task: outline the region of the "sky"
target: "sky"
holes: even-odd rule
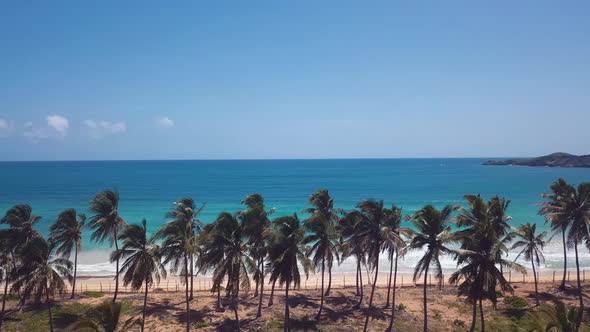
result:
[[[533,156],[559,151],[581,154],[590,154],[590,1],[341,1],[0,1],[0,160],[223,159],[328,158],[383,158]]]

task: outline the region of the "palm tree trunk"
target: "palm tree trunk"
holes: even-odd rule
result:
[[[277,279],[275,279],[272,284],[271,292],[268,307],[269,305],[269,307],[273,305],[274,294],[276,282]]]
[[[255,289],[253,297],[254,298],[258,297],[259,292],[260,276],[258,280],[255,280]],[[258,260],[257,265],[258,272],[259,271],[261,271],[261,267],[260,260]]]
[[[535,288],[535,292],[536,304],[538,307],[539,303],[538,293],[537,282],[537,278],[535,268],[534,259],[534,255],[532,259],[531,258],[533,272],[534,278]]]
[[[389,256],[390,266],[390,267],[387,290],[387,298],[385,308],[389,308],[390,302],[391,284],[392,280],[393,266],[394,262],[393,261],[393,252],[392,250]]]
[[[563,262],[564,260],[564,265],[563,276],[561,284],[559,288],[559,289],[564,290],[565,288],[566,277],[567,269],[567,257],[566,238],[566,233],[564,228],[562,228],[562,237],[563,249],[564,257]]]
[[[288,302],[289,296],[289,281],[287,281],[285,287],[285,310],[284,327],[284,331],[287,332],[290,330],[290,326],[289,309],[289,300]]]
[[[371,314],[372,307],[372,303],[375,289],[378,275],[379,268],[379,264],[378,255],[375,270],[375,275],[371,293],[369,301],[367,314],[366,316],[364,328],[364,332],[366,332],[368,327],[369,318]]]
[[[319,320],[320,318],[323,307],[324,299],[324,279],[325,261],[325,257],[323,257],[322,260],[321,282],[321,292],[320,305],[319,310],[316,316],[316,320]]]
[[[48,290],[47,285],[45,287],[46,299],[48,307],[49,322],[50,328],[50,332],[54,332],[53,319],[51,303]]]
[[[475,330],[477,317],[477,300],[476,298],[473,302],[472,315],[472,323],[469,331],[472,332],[476,331]]]
[[[4,280],[5,284],[4,287],[4,291],[2,303],[2,307],[0,315],[0,332],[2,329],[2,324],[3,322],[5,309],[6,299],[8,291],[8,279],[6,275]]]
[[[360,264],[357,259],[356,279],[356,296],[358,296],[360,295],[359,282]]]
[[[234,293],[233,300],[233,306],[235,318],[237,329],[237,331],[240,331],[240,324],[238,314],[238,307],[239,287],[240,282],[239,271],[239,267],[240,269],[239,265],[238,268],[236,278],[236,292]]]
[[[325,293],[325,296],[329,296],[330,294],[331,289],[332,273],[332,265],[330,262],[328,265],[328,285],[327,289]]]
[[[392,331],[393,329],[393,324],[395,316],[396,298],[396,284],[397,272],[398,254],[396,250],[395,259],[395,264],[393,278],[393,287],[392,306],[392,310],[389,328],[388,327],[388,331]]]
[[[577,239],[574,239],[575,259],[576,259],[577,279],[577,283],[579,299],[580,307],[580,314],[578,320],[577,318],[576,327],[576,331],[579,330],[579,329],[583,315],[583,311],[584,307],[582,290],[581,286],[580,277],[580,272],[578,254],[577,243]]]
[[[72,290],[71,299],[74,299],[75,295],[76,280],[77,268],[78,247],[78,246],[77,242],[75,245],[75,253],[74,272],[73,277]]]
[[[115,289],[114,296],[112,302],[115,303],[117,298],[118,293],[119,281],[119,255],[117,255],[116,262],[116,266],[115,285]],[[115,227],[114,230],[114,242],[116,250],[117,251],[119,250],[118,246],[117,235],[117,227]]]
[[[260,286],[259,301],[257,313],[256,318],[261,317],[261,310],[263,297],[264,287],[264,263],[262,259],[261,261],[261,269]]]
[[[217,310],[220,311],[221,311],[221,307],[222,307],[221,303],[220,286],[221,285],[217,285]]]
[[[481,321],[481,332],[485,332],[485,323],[483,309],[483,305],[482,303],[483,301],[480,297],[479,302],[480,315]]]
[[[427,290],[428,282],[427,284],[428,270],[429,268],[427,264],[424,276],[423,294],[424,298],[423,300],[424,318],[424,323],[423,332],[427,332],[428,327],[427,308]]]
[[[185,271],[184,275],[185,279],[185,289],[186,309],[186,328],[187,332],[191,331],[190,330],[190,307],[189,300],[190,302],[189,295],[188,272],[188,255],[186,254],[184,255]]]
[[[360,260],[358,262],[359,278],[360,294],[359,301],[355,306],[354,308],[360,308],[360,306],[361,306],[364,294],[363,291],[363,287],[362,272]]]
[[[194,258],[192,253],[191,252],[190,259],[190,295],[189,300],[192,300],[193,298],[193,279],[194,275],[193,270],[193,264]]]
[[[141,331],[143,332],[144,330],[145,320],[147,304],[148,290],[148,284],[146,280],[145,285],[145,291],[144,296],[143,311],[142,316]]]

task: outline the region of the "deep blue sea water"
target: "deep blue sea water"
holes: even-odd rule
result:
[[[483,159],[352,159],[348,160],[242,160],[220,161],[115,161],[51,162],[0,162],[0,210],[4,211],[14,204],[25,203],[32,205],[34,213],[43,217],[38,229],[45,234],[59,212],[69,207],[87,213],[88,202],[95,193],[106,188],[117,188],[121,194],[120,212],[129,223],[139,223],[143,217],[148,220],[149,230],[153,232],[165,221],[164,214],[177,199],[188,196],[205,207],[200,218],[203,222],[211,222],[221,211],[236,211],[243,208],[239,202],[250,193],[259,192],[264,196],[268,207],[277,209],[274,216],[298,213],[305,208],[308,196],[318,188],[328,188],[338,208],[352,209],[358,201],[368,198],[383,199],[387,205],[395,203],[409,214],[427,203],[439,206],[463,203],[462,196],[469,193],[480,194],[487,198],[493,195],[502,195],[512,200],[509,211],[515,225],[527,222],[535,222],[545,229],[543,218],[537,215],[538,203],[542,201],[541,193],[547,191],[550,184],[560,176],[575,184],[590,180],[590,169],[542,168],[502,166],[482,166]],[[83,246],[86,253],[103,249],[107,246],[89,242],[87,233]],[[555,246],[555,255],[549,253],[548,266],[559,266],[559,247]],[[89,264],[100,263],[100,259],[88,254],[85,258]]]

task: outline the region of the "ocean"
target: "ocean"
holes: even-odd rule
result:
[[[26,203],[31,205],[35,214],[43,217],[37,228],[46,236],[49,226],[63,209],[72,208],[88,215],[88,202],[98,191],[115,187],[120,193],[120,213],[128,223],[140,223],[143,218],[147,219],[149,232],[155,232],[166,220],[164,215],[179,198],[188,197],[205,206],[199,219],[205,223],[212,222],[221,211],[234,212],[244,208],[239,202],[247,195],[258,191],[264,196],[268,208],[275,208],[274,217],[298,213],[306,207],[309,195],[319,188],[328,188],[337,207],[349,210],[359,201],[368,198],[384,200],[387,205],[394,204],[403,208],[404,214],[410,214],[427,203],[439,207],[464,203],[463,194],[480,194],[486,198],[496,195],[504,196],[512,201],[508,211],[514,226],[527,222],[536,222],[542,230],[547,229],[543,217],[537,215],[542,193],[548,191],[549,184],[561,177],[574,184],[590,180],[590,169],[572,169],[540,167],[482,166],[483,159],[332,159],[328,160],[227,160],[195,161],[75,161],[53,162],[0,162],[0,209],[2,213],[15,204]],[[114,270],[108,262],[108,244],[91,243],[89,231],[85,231],[78,271],[82,274],[108,274]],[[544,269],[559,269],[563,265],[560,237],[556,237],[546,248]],[[415,252],[407,255],[400,265],[401,270],[411,269],[421,253]],[[581,246],[581,265],[590,268],[590,254]],[[451,259],[445,258],[442,265],[446,269],[452,269],[456,266]],[[346,262],[338,269],[354,271],[354,266]]]

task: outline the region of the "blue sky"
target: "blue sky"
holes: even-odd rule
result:
[[[558,151],[590,154],[590,4],[586,1],[436,1],[430,2],[266,1],[206,2],[122,1],[8,1],[0,3],[0,160],[169,159],[314,158],[532,156]]]

